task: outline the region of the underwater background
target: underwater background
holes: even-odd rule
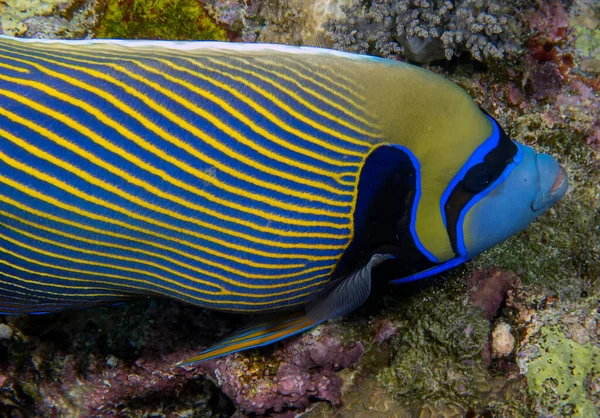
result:
[[[171,366],[230,334],[243,320],[238,316],[212,312],[168,300],[145,300],[114,306],[34,316],[0,317],[0,417],[88,417],[92,416],[191,417],[267,416],[278,417],[595,417],[600,416],[600,13],[598,0],[549,1],[543,0],[370,0],[0,0],[0,34],[32,38],[202,39],[320,46],[417,63],[460,84],[516,140],[555,157],[569,172],[570,192],[523,232],[453,271],[428,280],[386,288],[352,314],[270,347],[243,352],[203,363],[198,368],[180,369]]]

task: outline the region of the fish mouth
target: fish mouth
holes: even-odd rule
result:
[[[531,209],[535,212],[542,211],[546,209],[564,196],[568,188],[568,176],[566,171],[561,165],[559,167],[558,173],[552,186],[547,192],[540,191],[537,198],[532,202]]]
[[[560,165],[560,169],[554,183],[550,189],[548,193],[549,200],[553,201],[556,199],[558,199],[564,195],[568,187],[568,176],[566,170]]]

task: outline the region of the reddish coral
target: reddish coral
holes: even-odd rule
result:
[[[474,306],[478,306],[484,310],[486,319],[491,320],[495,317],[506,297],[508,289],[519,281],[518,276],[511,272],[502,271],[498,269],[493,268],[491,269],[480,269],[474,272],[469,280],[471,302]]]
[[[539,9],[532,12],[528,21],[529,28],[532,35],[527,42],[529,55],[539,62],[551,62],[555,63],[563,74],[568,74],[573,66],[573,58],[571,54],[562,49],[572,30],[569,24],[569,15],[565,8],[558,0],[550,4],[542,4]]]
[[[289,408],[301,410],[307,407],[312,399],[325,400],[337,405],[340,401],[343,380],[336,374],[336,370],[356,366],[365,350],[360,342],[344,345],[340,340],[340,329],[334,325],[328,325],[320,328],[321,332],[307,333],[297,338],[285,342],[270,355],[278,364],[269,366],[269,359],[259,356],[255,359],[245,354],[229,356],[208,363],[200,368],[209,371],[222,389],[240,409],[247,413],[263,414],[269,411],[280,412]]]

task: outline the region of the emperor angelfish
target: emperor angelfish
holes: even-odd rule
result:
[[[400,62],[321,49],[272,45],[201,42],[89,41],[34,41],[2,37],[0,41],[0,311],[9,314],[51,312],[72,307],[111,303],[134,297],[165,296],[210,309],[235,312],[290,311],[240,332],[190,360],[187,364],[280,340],[359,307],[370,293],[372,280],[385,280],[384,269],[397,282],[421,279],[452,268],[518,232],[564,195],[568,185],[566,173],[553,158],[512,141],[493,119],[480,110],[464,90],[432,72]]]

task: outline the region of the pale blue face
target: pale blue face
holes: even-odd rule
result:
[[[485,195],[469,209],[464,217],[463,227],[464,241],[468,258],[480,253],[522,230],[547,209],[565,195],[568,187],[568,178],[566,172],[555,159],[546,154],[538,154],[530,147],[518,144],[518,150],[513,167],[508,167],[504,178],[495,187],[491,187],[485,191]]]
[[[530,147],[513,142],[495,121],[490,117],[494,130],[492,134],[471,156],[461,169],[451,180],[441,199],[440,205],[447,233],[453,249],[454,257],[437,263],[433,263],[432,267],[410,276],[393,280],[397,283],[416,280],[431,276],[456,266],[512,236],[525,228],[547,209],[565,195],[568,188],[568,178],[566,172],[555,159],[546,154],[538,154]]]

